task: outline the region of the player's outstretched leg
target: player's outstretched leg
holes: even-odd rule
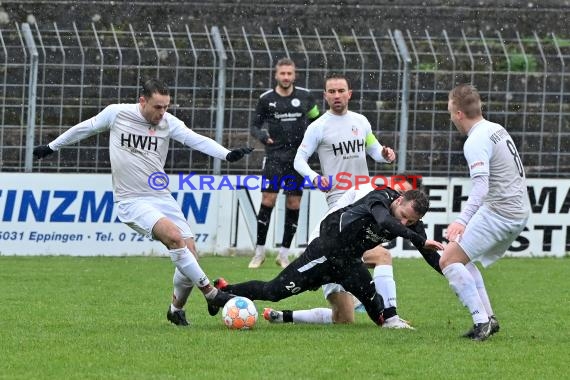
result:
[[[210,298],[206,295],[208,312],[211,316],[215,316],[219,311],[219,309],[223,307],[231,298],[235,297],[235,295],[216,288],[214,286],[213,291],[216,291],[214,296]]]

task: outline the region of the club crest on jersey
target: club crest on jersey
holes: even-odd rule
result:
[[[294,107],[299,107],[301,103],[299,99],[297,98],[295,98],[291,100],[291,105]]]
[[[358,128],[356,126],[352,126],[351,131],[352,129],[352,133],[354,136],[358,136],[359,132]]]
[[[149,128],[148,132],[150,136],[155,136],[156,132],[156,129],[154,127],[150,127],[152,128]]]

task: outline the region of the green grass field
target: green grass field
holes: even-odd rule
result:
[[[568,379],[567,368],[570,351],[570,331],[567,319],[570,314],[570,293],[568,289],[569,259],[504,259],[483,272],[502,330],[486,342],[476,343],[459,337],[471,324],[470,317],[449,288],[446,280],[438,275],[421,260],[400,259],[393,262],[398,286],[400,314],[414,324],[416,331],[386,330],[377,327],[360,312],[354,325],[272,325],[261,319],[253,331],[229,331],[218,317],[209,317],[205,302],[197,289],[190,298],[187,311],[191,324],[188,328],[177,328],[166,321],[165,314],[170,298],[173,266],[168,258],[147,258],[0,257],[0,379],[369,379],[373,378],[440,379]],[[205,257],[200,261],[211,279],[222,275],[232,282],[250,279],[271,279],[279,270],[270,258],[260,270],[247,270],[247,258]],[[278,303],[256,302],[259,311],[270,305],[286,308],[324,307],[322,291],[305,293]]]

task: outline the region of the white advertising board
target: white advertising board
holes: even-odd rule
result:
[[[0,184],[0,255],[166,255],[167,251],[161,243],[140,236],[117,219],[112,196],[111,175],[77,174],[40,174],[2,173]],[[190,179],[171,174],[169,187],[178,201],[196,236],[197,247],[200,252],[220,254],[251,253],[255,245],[256,227],[255,217],[261,201],[261,195],[254,178],[246,184],[248,188],[236,190],[237,185],[243,185],[244,176],[194,176]],[[532,179],[527,181],[532,214],[526,229],[514,242],[506,255],[527,257],[540,256],[564,256],[570,249],[570,180],[556,180]],[[427,226],[428,237],[441,241],[447,226],[457,215],[469,192],[470,182],[467,178],[454,179],[426,177],[423,181],[431,200],[431,209],[423,219]],[[316,190],[304,192],[298,229],[293,249],[299,253],[306,244],[308,235],[326,211],[324,194]],[[284,212],[284,196],[280,195],[273,214],[266,246],[276,248],[282,236]],[[396,257],[420,257],[413,247],[399,239],[393,243],[392,252]]]

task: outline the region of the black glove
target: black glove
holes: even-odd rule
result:
[[[227,154],[226,159],[229,162],[234,162],[239,160],[245,156],[243,155],[249,154],[255,149],[250,147],[246,147],[244,148],[240,148],[232,150]]]
[[[38,146],[33,149],[33,154],[36,159],[40,159],[45,157],[53,153],[54,151],[48,146],[50,145],[40,145],[42,146]]]

